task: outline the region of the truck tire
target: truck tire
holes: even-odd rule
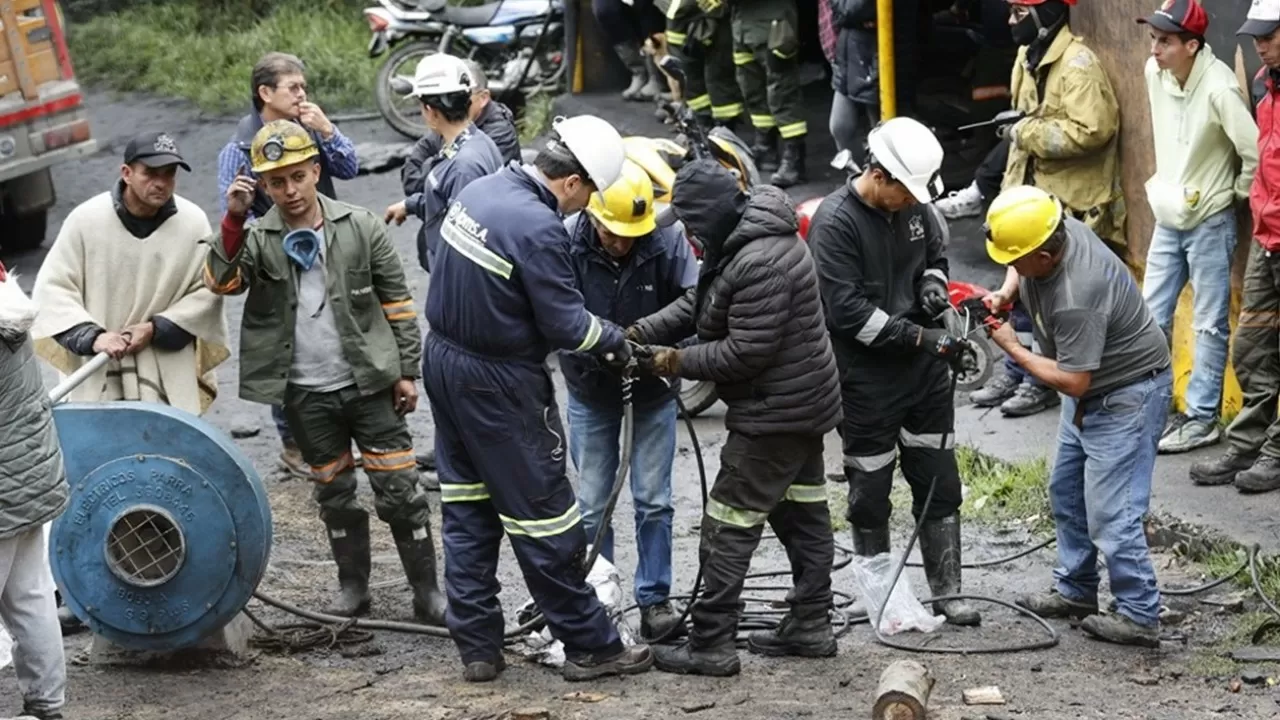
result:
[[[718,401],[715,383],[707,381],[684,381],[681,388],[680,400],[684,407],[685,411],[690,418],[695,417],[708,409]]]
[[[0,243],[6,251],[23,251],[35,249],[43,243],[46,235],[48,214],[48,210],[41,210],[21,215],[4,214],[0,219],[0,224],[4,229]]]

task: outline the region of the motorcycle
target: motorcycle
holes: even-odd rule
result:
[[[501,0],[467,8],[448,5],[446,0],[378,0],[378,6],[362,10],[371,30],[369,57],[378,57],[392,50],[378,70],[374,83],[377,109],[393,128],[416,141],[429,130],[421,118],[421,106],[416,99],[407,96],[417,63],[429,54],[446,53],[475,61],[483,68],[493,97],[511,104],[519,104],[524,98],[542,91],[559,92],[565,76],[564,0]]]
[[[718,126],[707,130],[692,111],[682,103],[673,102],[664,104],[664,109],[673,120],[676,139],[631,136],[624,138],[626,156],[646,171],[653,182],[656,208],[659,216],[670,212],[669,203],[677,171],[687,161],[711,157],[733,173],[744,191],[762,182],[761,174],[755,164],[748,145],[729,129]],[[713,406],[718,400],[714,383],[706,381],[687,381],[682,382],[681,401],[691,418]],[[658,60],[658,67],[683,88],[685,77],[682,66],[673,56],[667,55]],[[688,237],[694,256],[701,262],[702,249],[695,238]]]
[[[940,318],[950,333],[969,342],[957,366],[956,390],[967,393],[982,387],[992,376],[996,363],[1004,357],[982,328],[986,317],[980,317],[981,299],[991,291],[977,284],[950,280],[947,285],[951,308]],[[807,241],[812,219],[825,197],[815,197],[797,204],[800,237]],[[842,150],[831,162],[831,166],[852,176],[861,171],[849,150]],[[947,222],[934,207],[940,222]]]

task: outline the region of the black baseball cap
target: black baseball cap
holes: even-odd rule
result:
[[[1145,18],[1139,18],[1137,22],[1149,25],[1159,31],[1169,33],[1189,33],[1203,37],[1207,30],[1209,19],[1203,7],[1195,0],[1165,0],[1161,7]]]
[[[152,168],[165,167],[171,165],[177,165],[190,172],[191,168],[183,159],[179,152],[176,143],[168,133],[162,132],[148,132],[136,136],[130,140],[126,146],[124,154],[124,164],[130,164],[138,162]]]

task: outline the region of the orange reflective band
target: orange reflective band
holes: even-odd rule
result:
[[[354,459],[349,449],[336,459],[322,466],[311,465],[311,481],[321,484],[329,484],[341,473],[355,467]]]
[[[234,292],[240,288],[242,283],[242,279],[239,267],[236,267],[235,275],[224,284],[218,284],[216,279],[213,275],[210,266],[207,261],[204,267],[204,281],[209,290],[217,294],[226,294]]]
[[[383,453],[378,453],[363,449],[363,467],[366,472],[390,472],[408,469],[416,467],[417,463],[413,449]]]
[[[392,321],[411,319],[416,318],[416,313],[413,309],[411,298],[405,300],[386,303],[382,303],[382,308],[387,320]]]

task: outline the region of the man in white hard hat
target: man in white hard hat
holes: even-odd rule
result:
[[[430,273],[430,259],[440,242],[440,227],[449,205],[459,192],[472,181],[497,171],[502,165],[502,156],[493,140],[475,127],[469,115],[471,93],[474,82],[469,67],[459,58],[441,53],[426,56],[417,66],[411,96],[421,101],[423,121],[442,138],[442,146],[434,158],[421,189],[387,208],[385,215],[388,222],[403,223],[409,214],[416,215],[423,223],[418,239],[418,256],[421,267]]]
[[[965,342],[942,329],[938,316],[948,308],[946,242],[947,224],[931,204],[943,191],[940,173],[944,150],[929,129],[911,118],[894,118],[873,129],[868,136],[868,164],[860,176],[825,199],[813,219],[808,239],[816,261],[826,317],[842,379],[844,471],[849,484],[849,515],[856,555],[870,557],[890,551],[891,488],[897,455],[913,495],[913,516],[925,518],[919,538],[926,574],[934,597],[959,594],[961,585],[960,510],[961,487],[954,451],[954,413],[949,365],[957,360]],[[935,611],[955,625],[977,625],[979,613],[962,600],[935,603]],[[934,481],[937,485],[927,510],[924,503]]]
[[[586,532],[566,470],[567,444],[545,359],[553,351],[565,349],[626,359],[630,354],[622,329],[587,312],[576,282],[569,239],[560,215],[584,209],[594,193],[607,189],[621,174],[625,152],[619,132],[596,116],[557,118],[546,146],[531,165],[511,166],[467,185],[445,213],[426,304],[430,330],[424,346],[424,382],[435,420],[435,449],[441,492],[449,628],[463,658],[465,680],[476,682],[493,680],[506,666],[502,655],[504,624],[496,575],[499,546],[504,533],[509,537],[528,586],[554,637],[563,642],[566,657],[562,672],[567,680],[589,680],[608,675],[640,673],[650,669],[654,659],[647,645],[624,647],[610,618],[585,578]]]

